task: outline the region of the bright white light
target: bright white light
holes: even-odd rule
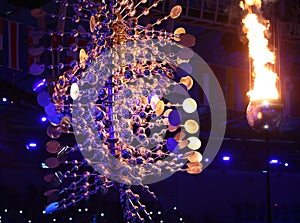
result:
[[[47,118],[46,117],[42,117],[41,120],[43,122],[47,121]]]
[[[278,164],[280,162],[278,160],[274,159],[270,161],[270,164]]]
[[[7,208],[6,210],[5,208],[4,212],[8,212]]]
[[[204,162],[205,160],[205,162],[209,162],[209,158],[205,158]]]
[[[224,156],[223,159],[225,161],[229,161],[230,159],[230,157],[228,156]]]
[[[70,217],[69,220],[72,221],[72,217]]]
[[[161,220],[160,223],[163,223],[163,220]]]
[[[161,211],[158,211],[158,215],[162,214],[161,213]]]
[[[41,213],[45,214],[47,212],[44,211]]]
[[[88,210],[88,208],[85,208],[86,213]]]
[[[53,222],[56,222],[56,219],[53,219]]]
[[[263,170],[262,173],[267,173],[267,171],[265,170]]]
[[[21,214],[24,212],[21,210],[18,212]]]
[[[3,102],[7,102],[8,101],[7,98],[3,97],[2,100]]]
[[[104,217],[104,213],[101,213],[100,216],[103,217]]]
[[[176,206],[172,209],[177,210],[177,207]]]
[[[287,163],[284,164],[286,167],[290,165]]]
[[[78,208],[78,212],[81,212],[83,210],[79,209]]]
[[[180,221],[183,221],[183,218],[179,218]]]
[[[148,213],[151,215],[154,213],[151,211]]]
[[[197,104],[195,100],[191,98],[188,98],[184,100],[183,103],[183,108],[185,112],[190,113],[194,113],[192,112],[196,111],[197,108]]]
[[[33,142],[31,142],[27,144],[26,147],[28,150],[35,149],[37,147],[37,143]]]
[[[31,223],[31,220],[28,220],[28,223]]]

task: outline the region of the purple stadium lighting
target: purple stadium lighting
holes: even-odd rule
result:
[[[230,159],[230,157],[228,156],[224,156],[223,159],[223,161],[229,161]]]

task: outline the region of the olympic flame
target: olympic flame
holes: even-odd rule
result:
[[[249,92],[247,93],[250,98],[250,101],[260,100],[277,99],[279,98],[279,93],[277,87],[278,75],[273,71],[272,67],[275,63],[275,54],[268,47],[268,40],[266,36],[269,29],[269,21],[264,18],[261,14],[260,11],[262,4],[261,0],[246,0],[241,2],[240,1],[240,6],[246,13],[246,14],[242,21],[244,26],[243,25],[243,30],[246,34],[249,41],[248,47],[249,49],[249,55],[252,61],[252,72],[253,84]]]

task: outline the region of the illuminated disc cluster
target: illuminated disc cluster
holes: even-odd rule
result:
[[[52,93],[43,92],[38,95],[38,103],[44,107],[51,124],[47,129],[47,133],[51,140],[47,143],[46,148],[49,153],[54,155],[46,160],[46,164],[51,168],[55,169],[62,165],[69,166],[70,170],[63,173],[58,171],[44,180],[55,182],[59,185],[67,179],[72,179],[72,183],[59,190],[51,191],[47,194],[50,205],[45,209],[47,213],[62,210],[96,193],[105,194],[109,187],[116,187],[120,193],[120,199],[124,209],[124,218],[130,222],[143,222],[143,218],[152,219],[146,211],[128,185],[141,185],[148,194],[155,197],[145,184],[161,180],[178,171],[186,171],[191,174],[196,174],[202,171],[202,155],[197,151],[201,146],[199,135],[200,128],[199,124],[196,101],[188,95],[188,91],[193,87],[192,68],[189,64],[189,60],[193,57],[194,53],[187,48],[194,44],[195,39],[182,28],[173,34],[168,33],[164,30],[155,31],[154,26],[169,18],[176,19],[183,9],[178,5],[172,8],[170,14],[145,27],[138,24],[138,19],[143,15],[147,15],[150,9],[157,6],[160,0],[156,1],[151,7],[145,8],[139,16],[134,16],[137,12],[137,7],[146,0],[134,6],[133,1],[117,1],[111,0],[105,3],[98,3],[90,1],[78,1],[73,9],[88,8],[90,12],[90,46],[88,50],[81,49],[79,53],[79,61],[73,64],[72,68],[62,74],[54,84]],[[66,134],[75,134],[76,144],[63,146],[55,140]],[[69,156],[80,151],[85,158],[70,160]],[[63,195],[69,198],[59,200]]]

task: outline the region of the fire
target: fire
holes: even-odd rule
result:
[[[262,4],[261,0],[246,0],[240,3],[240,7],[247,12],[246,16],[244,17],[242,21],[244,25],[244,30],[247,35],[249,42],[248,49],[249,47],[249,55],[252,60],[253,71],[252,72],[252,78],[254,79],[252,89],[247,93],[250,98],[250,101],[260,100],[277,99],[279,98],[279,93],[277,87],[278,76],[272,69],[270,66],[275,64],[275,55],[268,47],[268,39],[266,38],[266,34],[269,29],[269,21],[263,18],[261,14],[257,14],[253,12],[253,8],[260,10]]]

